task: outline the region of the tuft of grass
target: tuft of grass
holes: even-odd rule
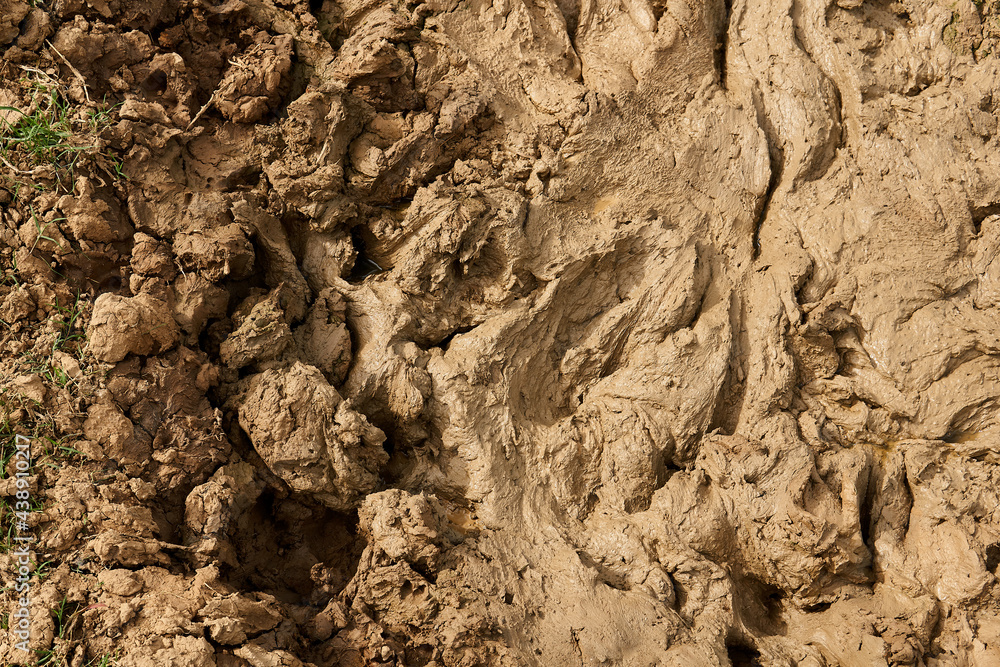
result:
[[[48,241],[60,248],[61,244],[53,238],[45,235],[48,227],[57,222],[65,220],[65,218],[57,218],[43,224],[39,221],[33,206],[29,207],[36,235],[35,239],[28,253],[34,252],[40,241]]]
[[[50,436],[44,436],[40,438],[45,444],[43,445],[44,451],[42,455],[34,462],[34,466],[45,466],[49,468],[57,469],[60,467],[52,461],[64,461],[79,456],[84,456],[81,451],[64,443],[80,437],[81,433],[73,433],[57,439]]]
[[[55,337],[48,352],[37,356],[31,351],[23,353],[23,359],[28,365],[29,371],[37,374],[51,384],[61,388],[75,382],[64,370],[53,363],[52,358],[56,353],[62,351],[74,356],[82,363],[85,359],[85,345],[86,336],[82,317],[87,304],[78,290],[72,305],[60,305],[58,298],[49,306],[54,313],[48,321],[55,330]]]
[[[14,515],[14,510],[5,499],[0,499],[0,526],[2,526],[2,530],[0,530],[0,553],[8,553],[14,548],[14,538],[16,535]]]
[[[22,434],[41,447],[41,453],[36,456],[33,454],[28,472],[32,475],[38,474],[42,468],[58,468],[57,462],[64,462],[71,459],[84,456],[83,452],[71,446],[83,434],[79,433],[66,434],[57,438],[53,436],[54,426],[50,419],[36,420],[32,429],[26,429]],[[0,421],[0,480],[10,477],[10,461],[15,456],[17,433],[13,430],[8,421]],[[36,512],[45,509],[36,494],[31,494],[32,505],[29,511]],[[3,526],[2,511],[6,499],[0,498],[0,526]],[[34,445],[32,451],[37,451]]]
[[[56,623],[56,636],[61,639],[66,639],[69,631],[69,622],[75,614],[69,611],[72,606],[79,606],[69,602],[67,598],[63,598],[58,607],[52,610],[52,615]]]
[[[40,581],[49,575],[49,568],[54,561],[51,560],[40,563],[36,563],[31,575],[36,579]]]
[[[0,286],[8,284],[15,288],[20,286],[21,282],[18,276],[17,261],[16,254],[11,254],[11,267],[8,269],[4,269],[0,270]],[[4,322],[4,324],[10,327],[9,323]]]
[[[9,160],[19,154],[27,157],[30,165],[35,166],[51,165],[55,170],[57,180],[62,183],[61,174],[67,174],[71,179],[76,165],[82,153],[92,150],[97,146],[82,142],[74,127],[74,112],[68,100],[62,96],[54,86],[47,89],[35,86],[41,94],[36,96],[36,107],[30,114],[15,107],[0,107],[0,110],[16,113],[20,116],[13,123],[4,119],[3,135],[0,139],[0,155]]]
[[[76,358],[82,367],[86,359],[86,351],[85,347],[86,335],[83,318],[87,305],[87,301],[78,290],[72,305],[61,305],[58,298],[48,307],[53,314],[49,318],[49,328],[46,337],[52,339],[50,348],[42,345],[22,353],[22,360],[26,371],[38,375],[51,385],[61,389],[78,382],[54,362],[54,357],[57,352],[64,352]]]
[[[57,325],[58,331],[58,336],[52,347],[52,353],[63,350],[67,351],[71,344],[76,344],[75,352],[82,356],[83,348],[79,343],[85,340],[85,334],[83,330],[81,316],[86,305],[81,302],[81,294],[78,290],[74,302],[71,306],[61,306],[56,298],[53,308],[57,313],[52,319],[53,323]]]
[[[33,254],[38,247],[41,241],[47,241],[57,248],[62,249],[62,244],[54,238],[46,235],[48,228],[58,222],[66,220],[66,218],[56,218],[44,223],[40,222],[33,206],[30,206],[31,220],[35,230],[35,237],[29,249],[29,254]],[[12,276],[16,281],[16,255],[14,256],[13,267],[14,273]],[[66,278],[61,274],[50,266],[50,270],[59,277]],[[50,260],[45,260],[48,265]]]
[[[113,123],[112,112],[117,105],[111,107],[83,109],[68,98],[59,83],[40,70],[29,67],[21,68],[35,75],[36,79],[21,79],[22,85],[30,91],[32,101],[26,110],[10,106],[0,106],[0,110],[12,115],[14,119],[0,118],[0,159],[12,174],[6,177],[13,183],[15,200],[23,186],[39,187],[38,183],[26,183],[11,176],[42,176],[56,179],[56,190],[71,191],[77,165],[83,157],[89,157],[99,166],[117,179],[124,178],[122,161],[109,150],[101,146],[99,135]]]
[[[51,648],[36,651],[37,657],[36,667],[53,667],[66,664],[74,642],[73,635],[79,624],[76,622],[79,616],[86,608],[82,603],[68,601],[68,598],[63,598],[59,605],[51,610],[50,614],[54,622],[56,638]],[[107,665],[112,663],[103,663]]]
[[[15,454],[16,450],[16,433],[7,419],[0,423],[0,479],[6,479],[8,475],[8,464]]]
[[[7,553],[12,550],[15,545],[14,537],[18,535],[16,524],[19,519],[17,511],[12,501],[3,497],[0,501],[0,553]],[[32,513],[43,511],[44,507],[41,502],[36,496],[32,495],[29,501],[29,506],[27,510],[22,509],[20,513],[23,518],[25,511]],[[51,561],[36,566],[33,574],[41,579],[48,573],[43,570]]]
[[[118,656],[107,653],[94,659],[87,663],[87,667],[112,667],[117,664]]]

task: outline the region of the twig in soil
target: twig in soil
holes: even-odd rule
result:
[[[49,74],[42,70],[34,67],[22,65],[19,67],[24,71],[31,72],[40,75],[49,82],[56,83],[56,82]]]
[[[215,90],[209,100],[206,103],[198,112],[186,128],[185,131],[189,131],[195,124],[209,107],[213,104],[217,96],[218,90]]]
[[[89,93],[86,84],[86,80],[82,75],[61,53],[48,39],[46,43],[59,57],[70,69],[75,76],[79,79],[83,88],[87,102],[90,103]]]
[[[34,175],[34,170],[27,170],[29,171],[19,169],[11,164],[6,158],[0,155],[0,159],[8,168],[14,172],[19,175]]]

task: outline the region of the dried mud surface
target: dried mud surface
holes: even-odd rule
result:
[[[0,632],[0,663],[128,666],[472,665],[1000,665],[1000,59],[1000,5],[994,0],[386,0],[52,0],[0,0],[0,107],[38,109],[38,80],[99,122],[68,172],[65,155],[41,167],[9,143],[0,200],[0,413],[7,442],[18,432],[33,437],[32,654],[17,650],[9,630]],[[6,629],[18,565],[10,547],[11,505],[4,505],[0,572]],[[0,490],[12,503],[14,460],[7,458]],[[7,108],[5,129],[23,121]]]

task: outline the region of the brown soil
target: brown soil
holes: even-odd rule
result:
[[[0,664],[145,667],[394,665],[983,666],[1000,664],[1000,7],[998,0],[453,0],[368,2],[363,0],[0,0],[0,533]],[[19,645],[16,614],[22,594],[29,600],[30,638]],[[28,477],[18,473],[20,435],[31,439]]]

